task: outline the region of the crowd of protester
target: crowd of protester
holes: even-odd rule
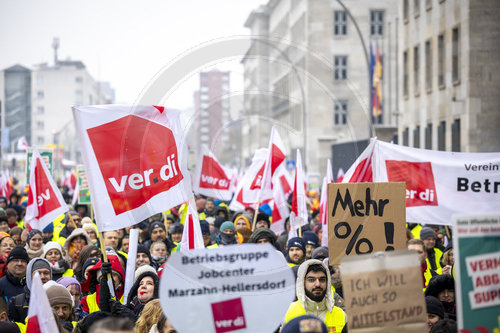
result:
[[[30,229],[23,221],[28,195],[19,191],[6,198],[0,196],[0,332],[25,332],[33,276],[38,271],[60,332],[177,332],[165,316],[159,303],[159,283],[163,269],[173,253],[179,250],[187,208],[185,204],[153,216],[135,225],[118,230],[104,232],[101,239],[87,205],[74,205],[69,213],[62,215],[42,230]],[[262,205],[257,211],[250,207],[238,212],[230,211],[226,202],[212,198],[196,197],[196,204],[205,247],[214,248],[249,243],[269,243],[281,252],[296,276],[296,299],[290,306],[277,330],[284,332],[299,332],[299,327],[306,325],[311,328],[310,332],[347,332],[349,324],[344,307],[341,267],[328,265],[328,248],[321,246],[322,226],[319,220],[319,207],[318,192],[308,192],[309,224],[302,227],[301,237],[288,237],[288,220],[282,233],[277,235],[270,229],[272,212],[268,205]],[[451,230],[442,226],[409,224],[407,229],[408,249],[416,251],[420,260],[422,273],[422,288],[426,299],[429,332],[456,332],[456,319],[453,248]],[[129,232],[133,227],[139,231],[134,283],[124,302],[125,273],[129,247]],[[101,242],[107,254],[108,262],[102,261]],[[69,203],[71,197],[63,191]]]

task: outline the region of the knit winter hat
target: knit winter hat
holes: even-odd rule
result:
[[[183,233],[183,225],[181,223],[177,222],[173,224],[172,224],[169,230],[169,234]]]
[[[52,222],[50,223],[43,229],[43,233],[53,233],[54,229],[54,225]]]
[[[224,230],[229,229],[233,230],[233,232],[236,232],[235,227],[233,223],[229,221],[225,221],[225,222],[221,224],[220,228],[220,232],[223,232]]]
[[[319,239],[317,235],[312,231],[305,231],[302,238],[304,241],[306,245],[311,245],[317,247],[319,246]]]
[[[318,247],[312,251],[311,258],[313,259],[317,259],[322,260],[329,257],[328,248],[326,247]]]
[[[285,324],[281,332],[284,333],[292,333],[313,332],[320,332],[327,333],[328,330],[324,322],[317,317],[310,315],[302,315],[291,320]]]
[[[68,286],[75,285],[79,292],[81,292],[81,286],[80,284],[75,278],[67,276],[62,276],[64,277],[59,278],[56,282],[61,285],[67,288]]]
[[[420,239],[423,240],[424,240],[431,237],[435,239],[436,238],[436,234],[435,234],[434,230],[429,227],[425,227],[421,229],[420,234]]]
[[[29,257],[26,250],[23,246],[19,245],[13,248],[8,257],[6,264],[8,264],[11,260],[20,259],[26,261],[27,264],[29,261]]]
[[[150,239],[152,234],[152,233],[154,229],[159,228],[164,229],[162,230],[166,231],[166,229],[163,223],[159,221],[155,221],[153,222],[152,222],[149,229],[150,233]]]
[[[425,299],[426,301],[427,313],[431,313],[436,315],[440,317],[442,320],[444,317],[444,310],[443,306],[439,300],[436,297],[432,296],[426,296]]]
[[[84,275],[85,271],[89,266],[93,266],[97,264],[98,263],[100,259],[98,258],[89,258],[87,260],[82,267],[82,275]]]
[[[210,232],[209,223],[207,221],[203,220],[201,221],[200,222],[200,227],[202,235],[205,234],[210,234]]]
[[[138,277],[142,274],[146,272],[152,272],[156,274],[158,273],[156,271],[152,266],[148,265],[140,265],[136,270],[134,274],[134,283],[135,283]]]
[[[265,221],[269,229],[270,226],[269,215],[265,213],[261,212],[257,215],[257,217],[256,221],[258,222],[259,221]]]
[[[48,269],[50,272],[51,270],[50,264],[46,260],[42,260],[42,258],[34,258],[33,261],[31,272],[32,273],[40,269]]]
[[[42,256],[44,259],[46,255],[50,250],[55,249],[59,251],[61,255],[61,259],[63,254],[61,245],[57,242],[53,241],[50,241],[45,244],[43,248],[44,251]]]
[[[306,245],[303,239],[299,237],[293,237],[295,238],[291,238],[288,242],[288,249],[290,249],[292,247],[297,247],[301,249],[304,253],[305,255],[305,245]]]
[[[70,293],[64,286],[60,285],[54,285],[49,288],[46,291],[47,296],[49,300],[50,306],[54,306],[58,304],[67,304],[73,307],[73,299]]]
[[[142,244],[139,244],[137,247],[137,254],[139,253],[143,253],[147,255],[149,259],[149,260],[151,264],[152,260],[150,252],[148,248]]]
[[[29,231],[27,235],[27,239],[26,244],[29,244],[30,240],[36,235],[39,234],[43,239],[43,235],[41,231],[37,229],[33,229]]]

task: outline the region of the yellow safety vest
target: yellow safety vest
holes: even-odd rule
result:
[[[440,262],[443,253],[440,249],[436,248],[434,248],[434,253],[435,253],[434,257],[437,269],[435,270],[440,276],[442,273],[442,268]],[[430,264],[429,258],[426,259],[428,267],[432,267]]]
[[[422,228],[423,227],[419,224],[417,224],[411,231],[412,234],[415,239],[420,239],[420,232]]]
[[[293,263],[288,263],[289,267],[293,267],[297,265]]]
[[[328,329],[328,332],[333,333],[340,333],[343,329],[346,324],[346,316],[343,310],[336,306],[334,306],[331,313],[327,311],[324,322]],[[299,301],[294,301],[296,302],[291,303],[286,314],[285,319],[285,323],[286,323],[295,318],[306,314],[305,310],[302,306]]]
[[[63,277],[73,277],[74,275],[74,273],[72,269],[68,269],[63,273]]]
[[[87,296],[86,301],[88,306],[89,312],[88,312],[89,314],[95,312],[100,311],[97,301],[97,293],[94,293]],[[123,294],[120,300],[120,303],[123,303]]]

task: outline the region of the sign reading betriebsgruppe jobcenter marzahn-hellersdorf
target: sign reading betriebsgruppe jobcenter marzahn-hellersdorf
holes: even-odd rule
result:
[[[269,244],[243,244],[236,246],[226,246],[217,248],[176,252],[172,255],[163,271],[160,289],[160,299],[163,310],[174,327],[180,332],[211,332],[220,333],[232,331],[245,332],[273,332],[278,328],[295,294],[295,278],[283,255]]]

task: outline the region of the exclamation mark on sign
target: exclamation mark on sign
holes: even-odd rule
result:
[[[394,244],[394,223],[390,222],[385,222],[384,225],[385,229],[385,233],[386,239],[388,245],[385,249],[385,251],[394,251],[394,247],[392,246],[390,246],[390,244]]]

